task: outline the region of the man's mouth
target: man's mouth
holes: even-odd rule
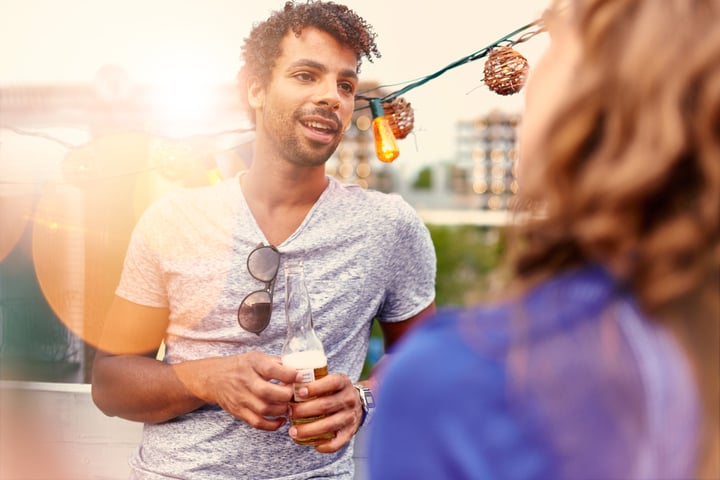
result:
[[[330,144],[334,142],[340,127],[334,120],[315,115],[310,118],[299,119],[302,126],[306,128],[307,138],[312,141],[321,144]]]
[[[306,127],[319,131],[323,133],[334,133],[338,130],[335,125],[330,123],[313,120],[308,121],[302,121],[301,123]]]

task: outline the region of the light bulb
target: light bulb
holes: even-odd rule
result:
[[[211,185],[223,182],[223,177],[222,173],[218,167],[214,167],[206,171],[207,181]]]
[[[376,154],[377,158],[384,162],[389,163],[395,160],[399,155],[399,148],[389,123],[387,119],[384,115],[384,111],[380,99],[370,99],[370,106],[373,118],[372,125]]]

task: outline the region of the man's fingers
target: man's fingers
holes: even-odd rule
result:
[[[296,381],[298,377],[298,373],[295,369],[282,365],[280,357],[267,355],[260,352],[248,352],[240,362],[247,362],[257,374],[266,380],[276,380],[285,384],[290,384]]]
[[[244,408],[237,412],[230,411],[231,414],[254,428],[267,431],[275,431],[285,424],[287,421],[286,417],[282,416],[272,417],[273,416],[265,417],[257,414],[251,410],[246,408]]]

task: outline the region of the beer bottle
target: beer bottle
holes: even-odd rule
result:
[[[285,264],[284,270],[285,278],[285,312],[287,323],[287,336],[281,352],[283,364],[294,368],[301,372],[303,379],[302,383],[295,383],[293,387],[296,392],[304,383],[308,383],[321,378],[327,375],[327,360],[322,343],[314,331],[310,298],[305,284],[304,267],[302,261],[293,261]],[[295,442],[302,445],[314,445],[333,438],[333,432],[321,435],[303,438],[296,438]],[[313,422],[322,416],[303,418],[291,418],[291,425],[298,425]],[[293,401],[298,402],[308,399],[300,399],[296,393]]]

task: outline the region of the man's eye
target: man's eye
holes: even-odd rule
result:
[[[311,74],[307,73],[299,73],[295,75],[295,79],[296,78],[302,81],[311,81],[313,78]]]
[[[350,94],[354,94],[355,88],[353,84],[351,83],[339,83],[339,88],[346,92]]]

